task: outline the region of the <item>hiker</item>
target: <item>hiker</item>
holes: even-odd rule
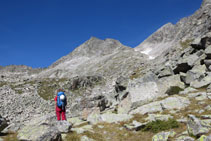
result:
[[[65,108],[67,104],[67,101],[66,96],[64,92],[64,90],[60,89],[58,89],[57,92],[57,94],[55,98],[54,99],[56,103],[56,112],[57,120],[61,120],[61,116],[62,118],[62,120],[66,120],[66,114],[65,116],[66,112],[66,108]]]

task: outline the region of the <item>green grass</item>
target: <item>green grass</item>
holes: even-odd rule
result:
[[[156,133],[160,131],[163,131],[175,128],[178,128],[179,127],[179,123],[174,119],[170,119],[167,121],[163,121],[159,120],[153,121],[147,124],[142,130],[143,131],[150,131],[154,133]]]

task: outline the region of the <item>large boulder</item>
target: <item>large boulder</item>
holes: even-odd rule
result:
[[[68,133],[70,130],[72,126],[69,122],[65,121],[57,121],[56,117],[51,115],[47,115],[45,116],[39,116],[35,117],[31,120],[27,122],[25,122],[23,128],[18,131],[18,139],[21,140],[32,140],[39,141],[44,140],[49,141],[53,140],[54,141],[60,141],[61,139],[61,133]]]
[[[30,141],[62,141],[61,134],[57,128],[55,127],[54,127],[47,125],[29,125],[22,128],[22,129],[18,131],[18,136],[17,136],[19,140]]]
[[[160,96],[162,94],[159,91],[159,85],[160,85],[157,78],[154,74],[150,73],[148,75],[147,73],[144,77],[133,80],[129,82],[127,90],[129,94],[128,95],[130,101],[131,101],[128,106],[132,107],[130,108],[135,108],[144,104],[145,104],[153,99],[154,99]]]
[[[185,87],[183,82],[181,82],[180,77],[180,75],[175,75],[158,79],[154,74],[148,74],[142,78],[134,80],[135,81],[130,82],[127,91],[128,89],[129,95],[128,93],[129,100],[128,100],[124,102],[128,104],[128,107],[130,107],[133,109],[145,104],[159,97],[161,97],[165,95],[166,93],[171,92],[171,90],[175,88],[181,90],[183,90]],[[179,93],[178,91],[177,95]]]
[[[5,129],[8,125],[6,119],[2,117],[1,116],[0,114],[0,132]]]
[[[206,123],[201,121],[201,120],[197,118],[193,115],[188,115],[188,123],[187,121],[188,132],[189,134],[197,137],[201,137],[200,136],[209,132],[209,129],[211,126],[206,124]]]

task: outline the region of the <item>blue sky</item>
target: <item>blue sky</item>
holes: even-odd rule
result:
[[[161,26],[169,22],[175,23],[182,18],[191,15],[200,7],[202,0],[122,0],[0,0],[0,65],[3,66],[15,64],[16,65],[27,65],[34,68],[39,67],[46,67],[50,65],[62,56],[66,55],[72,51],[78,46],[87,40],[92,36],[102,39],[109,38],[117,39],[126,46],[134,47],[138,45]]]

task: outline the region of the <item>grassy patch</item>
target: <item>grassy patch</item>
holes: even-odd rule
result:
[[[68,133],[64,140],[69,141],[81,141],[81,135],[80,135],[75,132],[70,132],[72,133]]]
[[[153,121],[147,124],[142,130],[143,131],[150,131],[154,133],[156,133],[160,131],[168,130],[170,129],[177,128],[179,127],[179,123],[174,119],[170,119],[167,121],[163,121],[159,120]]]
[[[4,139],[2,140],[5,141],[18,141],[17,134],[18,133],[0,133],[0,138]]]

